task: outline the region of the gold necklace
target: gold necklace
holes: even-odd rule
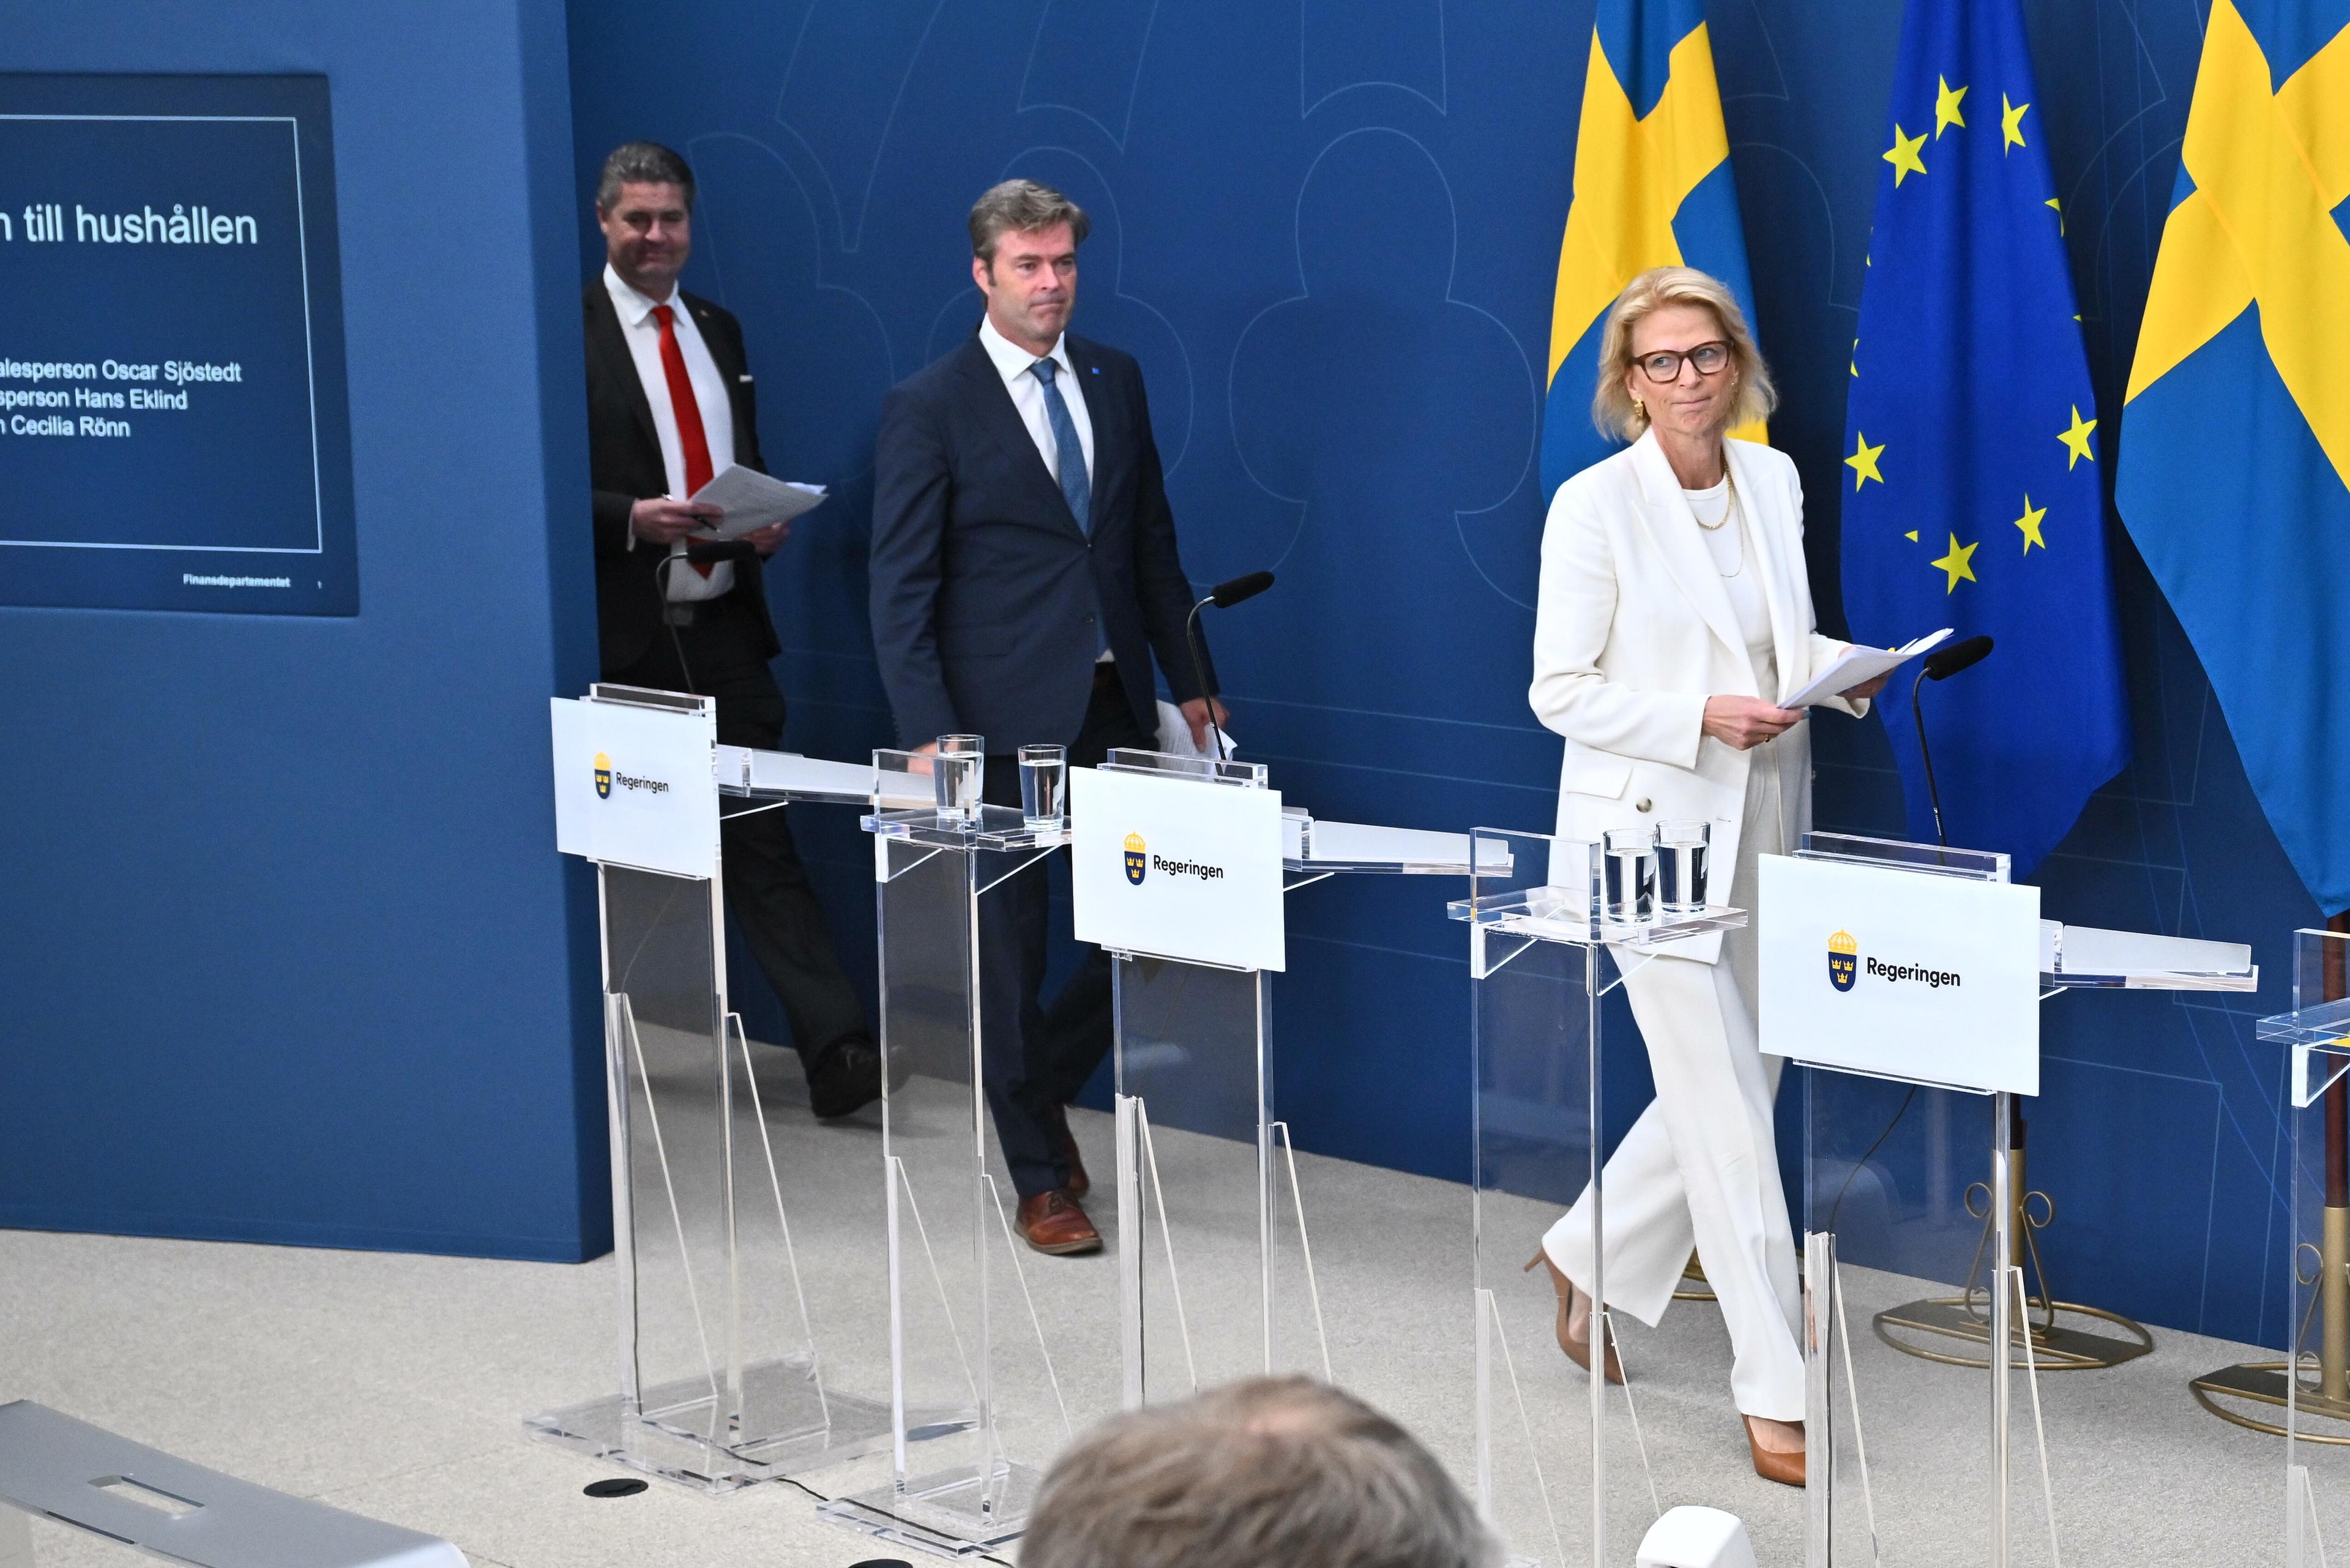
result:
[[[1742,571],[1747,547],[1746,529],[1742,518],[1736,535],[1739,546],[1738,564],[1727,572],[1721,572],[1717,563],[1717,571],[1726,580],[1739,576]],[[1739,510],[1734,488],[1731,491],[1730,504],[1725,509],[1722,522],[1726,524]]]
[[[1730,474],[1725,462],[1725,474],[1724,484],[1727,492],[1723,514],[1712,523],[1707,523],[1701,518],[1696,517],[1694,507],[1691,508],[1691,515],[1700,527],[1710,532],[1717,531],[1726,524],[1732,509],[1737,505],[1734,480]]]

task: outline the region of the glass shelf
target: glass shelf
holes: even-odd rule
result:
[[[2246,945],[2065,924],[2041,920],[2041,983],[2055,990],[2104,989],[2245,992],[2258,990],[2259,971]]]
[[[2261,1018],[2256,1024],[2257,1038],[2264,1041],[2318,1048],[2333,1048],[2350,1054],[2350,999],[2314,1003],[2290,1012]]]
[[[1598,944],[1640,950],[1696,936],[1743,928],[1749,924],[1748,912],[1723,906],[1710,906],[1700,914],[1660,917],[1637,925],[1591,919],[1592,895],[1566,888],[1539,887],[1448,903],[1449,918],[1538,940],[1585,945]]]
[[[860,826],[868,833],[940,848],[1003,851],[1047,850],[1066,845],[1070,838],[1066,825],[1046,828],[1030,827],[1018,807],[983,804],[976,817],[966,819],[943,814],[931,807],[880,811],[860,818]]]
[[[1508,876],[1513,867],[1508,844],[1492,838],[1473,841],[1471,835],[1317,820],[1298,808],[1284,812],[1284,867],[1288,872],[1315,876],[1341,873],[1471,877],[1472,843],[1477,843],[1478,872],[1489,877]]]
[[[1854,835],[1815,831],[1806,833],[1796,853],[1798,858],[1860,864],[2002,883],[2010,880],[2010,857],[2004,853],[1956,848]]]

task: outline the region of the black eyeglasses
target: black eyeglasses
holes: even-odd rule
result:
[[[1731,350],[1724,342],[1709,341],[1684,351],[1660,351],[1639,358],[1637,362],[1651,383],[1668,384],[1678,380],[1684,359],[1693,365],[1701,376],[1711,376],[1722,370],[1731,361]]]

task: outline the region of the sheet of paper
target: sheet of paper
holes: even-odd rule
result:
[[[1926,653],[1952,635],[1950,628],[1944,628],[1894,649],[1880,649],[1854,644],[1802,691],[1782,700],[1780,707],[1793,709],[1817,704]]]
[[[1193,742],[1189,723],[1177,705],[1162,699],[1158,701],[1159,727],[1159,750],[1164,753],[1182,757],[1214,758],[1218,756],[1217,742],[1219,732],[1211,725],[1204,747]],[[1224,756],[1227,760],[1238,760],[1239,754],[1227,732],[1222,732]]]
[[[707,541],[731,540],[771,524],[794,519],[823,503],[827,493],[824,486],[780,481],[737,464],[729,464],[689,499],[722,508],[724,515],[693,535]]]

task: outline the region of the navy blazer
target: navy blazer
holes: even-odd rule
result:
[[[660,631],[664,594],[655,571],[669,551],[638,541],[631,548],[629,517],[635,500],[663,496],[670,486],[650,403],[608,291],[599,275],[583,291],[589,442],[601,666],[608,679],[642,657]],[[765,472],[758,443],[754,391],[739,324],[732,313],[695,294],[680,294],[730,392],[735,462]],[[732,591],[753,607],[765,655],[771,659],[780,650],[764,596],[764,561],[735,562]]]
[[[1178,702],[1202,695],[1183,638],[1193,593],[1180,562],[1139,365],[1129,355],[1069,335],[1064,341],[1093,426],[1092,537],[1081,530],[984,347],[975,336],[893,389],[883,401],[877,446],[869,598],[876,652],[902,744],[915,747],[949,732],[981,733],[992,753],[1030,743],[1073,743],[1089,705],[1098,620],[1139,724],[1158,733],[1153,653]]]

